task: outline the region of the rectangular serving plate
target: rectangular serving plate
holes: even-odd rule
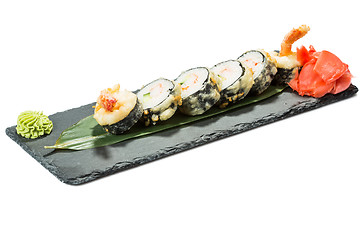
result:
[[[352,84],[347,90],[336,95],[328,94],[321,98],[301,97],[290,89],[286,89],[281,93],[257,103],[248,105],[220,115],[168,130],[114,144],[110,146],[96,148],[78,151],[45,149],[44,146],[53,144],[63,131],[83,118],[93,114],[93,103],[48,116],[53,121],[54,127],[51,134],[37,139],[26,139],[16,134],[16,126],[6,128],[6,134],[42,165],[62,182],[73,185],[77,185],[85,183],[128,169],[180,152],[220,139],[230,136],[292,116],[351,97],[357,93],[358,88]]]

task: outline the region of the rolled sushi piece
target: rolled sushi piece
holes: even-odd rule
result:
[[[279,84],[286,84],[290,82],[301,69],[301,63],[297,59],[297,53],[292,51],[292,46],[295,42],[303,37],[310,31],[310,27],[306,25],[301,25],[300,27],[292,29],[291,31],[286,34],[281,44],[281,51],[276,51],[270,52],[270,55],[275,61],[278,71],[274,78],[274,83]]]
[[[220,98],[220,90],[218,86],[211,76],[209,69],[205,67],[199,67],[190,69],[181,73],[175,81],[181,85],[181,91],[182,105],[178,108],[184,114],[193,116],[202,114],[213,106]]]
[[[163,78],[159,78],[144,86],[137,94],[139,100],[143,107],[143,119],[146,126],[153,125],[160,121],[164,121],[168,119],[173,116],[177,109],[178,105],[181,105],[181,89],[180,84],[170,80]]]
[[[121,85],[117,84],[112,87],[101,91],[100,95],[97,100],[95,108],[94,117],[99,124],[109,133],[118,135],[130,129],[141,117],[143,113],[143,109],[141,104],[138,100],[136,94],[126,90],[120,91],[120,86]]]
[[[229,60],[217,64],[210,69],[213,75],[214,80],[215,80],[221,89],[220,94],[220,98],[217,104],[220,108],[223,108],[244,98],[248,94],[254,83],[253,76],[251,70],[239,61],[235,60]]]
[[[295,76],[298,71],[300,70],[301,66],[300,62],[297,61],[297,56],[296,54],[292,54],[285,56],[280,56],[279,52],[278,51],[274,51],[269,53],[271,57],[275,60],[275,65],[277,68],[277,72],[274,77],[273,82],[275,84],[282,85],[286,84],[292,80]]]
[[[250,92],[251,93],[256,95],[260,94],[268,88],[272,81],[277,71],[275,64],[270,57],[265,51],[261,50],[251,50],[242,54],[238,59],[241,62],[246,66],[250,68],[253,73],[254,84]]]

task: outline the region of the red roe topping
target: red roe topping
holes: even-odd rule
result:
[[[117,103],[117,99],[114,97],[114,93],[115,93],[120,90],[120,85],[118,84],[112,88],[108,88],[104,90],[101,91],[100,95],[97,100],[98,106],[105,109],[107,111],[108,111],[112,112],[116,107]]]
[[[102,108],[106,109],[108,111],[112,111],[117,101],[115,98],[108,94],[105,94],[100,96],[98,101]]]
[[[334,54],[328,51],[317,52],[312,45],[308,50],[303,46],[297,49],[297,59],[303,66],[301,71],[294,79],[289,82],[289,86],[294,90],[298,92],[300,96],[306,95],[319,98],[328,93],[336,94],[347,89],[350,85],[352,76],[348,68],[348,65],[344,63]]]

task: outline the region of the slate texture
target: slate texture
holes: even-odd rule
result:
[[[81,119],[92,114],[94,103],[54,114],[49,116],[54,125],[53,132],[49,135],[33,140],[28,140],[16,134],[16,125],[6,129],[6,134],[62,182],[73,185],[83,184],[105,176],[138,166],[161,158],[239,133],[301,113],[307,111],[348,98],[356,94],[358,88],[352,84],[347,90],[336,95],[326,95],[320,99],[299,96],[289,88],[277,95],[258,103],[249,105],[214,117],[196,122],[191,124],[123,142],[109,146],[79,151],[43,149],[45,145],[52,145],[63,131]]]

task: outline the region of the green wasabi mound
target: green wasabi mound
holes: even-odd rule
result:
[[[35,111],[24,111],[18,116],[16,130],[17,130],[17,134],[21,135],[22,137],[34,139],[46,134],[50,134],[53,128],[53,124],[51,120],[45,115],[41,112]]]

